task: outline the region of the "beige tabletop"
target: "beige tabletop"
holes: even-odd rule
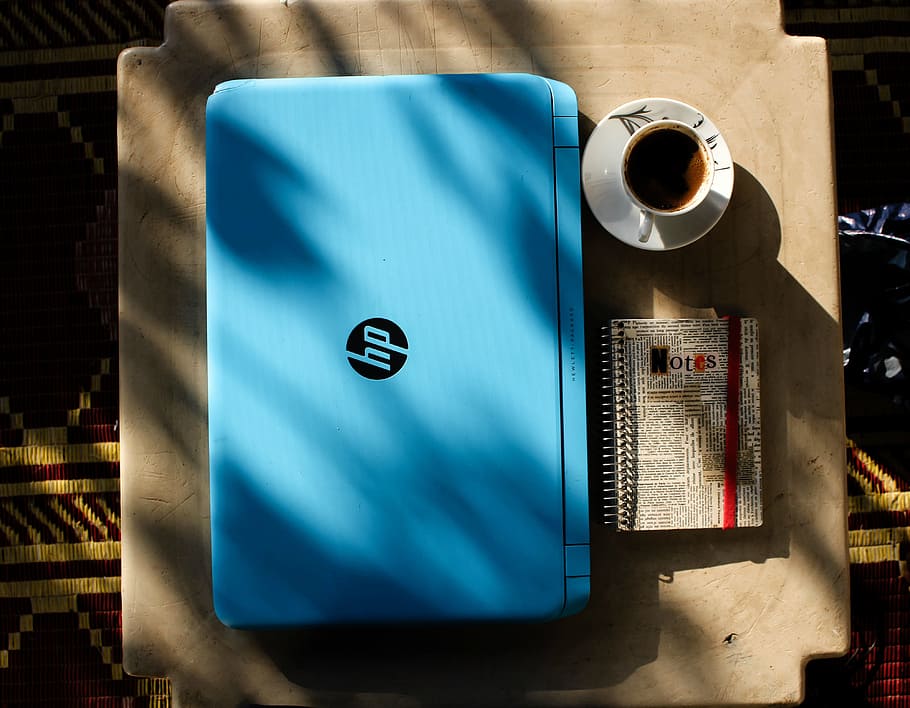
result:
[[[171,677],[178,708],[256,703],[276,705],[619,705],[795,703],[801,701],[805,661],[846,651],[849,633],[842,380],[829,69],[823,40],[785,35],[778,0],[318,0],[221,4],[193,0],[169,5],[163,46],[126,50],[119,61],[119,153],[124,667],[130,672]],[[617,533],[592,523],[592,594],[588,609],[573,618],[531,626],[248,632],[223,627],[212,612],[206,427],[204,107],[216,83],[227,78],[492,71],[529,71],[568,82],[578,94],[583,142],[610,109],[640,96],[665,96],[697,105],[721,128],[735,160],[735,190],[729,210],[706,238],[678,251],[648,254],[612,239],[584,210],[584,268],[589,334],[611,316],[749,315],[760,319],[765,525],[754,530]],[[598,506],[599,468],[591,456],[592,510]],[[599,436],[596,417],[591,414],[590,435]]]

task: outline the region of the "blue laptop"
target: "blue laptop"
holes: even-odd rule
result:
[[[234,627],[286,627],[333,624],[471,621],[543,621],[578,612],[589,597],[589,540],[577,102],[569,86],[529,74],[489,74],[246,80],[222,83],[208,100],[206,133],[208,398],[214,607],[221,622]]]

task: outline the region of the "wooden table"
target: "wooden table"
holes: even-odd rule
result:
[[[800,701],[806,660],[843,653],[848,645],[848,566],[846,537],[843,407],[829,69],[823,40],[785,35],[778,0],[513,0],[419,1],[318,0],[222,4],[190,0],[168,6],[164,46],[126,50],[119,62],[119,148],[124,666],[133,673],[170,676],[178,706],[229,706],[243,701],[292,705],[732,704]],[[619,534],[592,526],[592,602],[576,617],[537,626],[242,632],[223,627],[212,613],[206,430],[204,106],[216,83],[233,77],[527,71],[569,82],[579,96],[583,142],[608,110],[639,96],[666,96],[700,106],[722,130],[736,162],[733,200],[718,226],[702,240],[676,252],[646,253],[621,244],[606,233],[585,208],[584,251],[589,341],[609,316],[674,316],[737,313],[760,318],[765,525],[758,529]],[[597,508],[600,470],[591,456],[592,508]],[[591,414],[590,436],[599,436],[596,415]]]

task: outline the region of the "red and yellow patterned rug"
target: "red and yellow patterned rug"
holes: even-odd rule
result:
[[[61,0],[0,0],[0,379],[0,708],[138,707],[170,705],[167,681],[124,675],[121,638],[117,324],[116,57],[126,45],[161,43],[165,0],[101,0],[92,3]],[[910,86],[905,72],[910,45],[910,8],[889,0],[785,0],[786,25],[790,32],[831,37],[840,207],[844,212],[910,198]],[[850,682],[849,705],[910,706],[910,603],[904,547],[910,535],[910,490],[855,450],[849,452],[850,474],[857,493],[851,497],[850,533],[854,631],[851,653],[835,667]]]
[[[859,705],[884,706],[894,708],[910,706],[910,571],[907,564],[910,535],[910,484],[892,475],[863,451],[850,446],[847,452],[850,495],[848,521],[851,570],[851,650],[842,665]]]
[[[116,56],[127,43],[159,43],[165,2],[74,3],[13,1],[0,3],[0,317],[0,681],[0,707],[27,706],[167,706],[168,684],[164,680],[129,677],[123,672],[121,630],[117,341]]]

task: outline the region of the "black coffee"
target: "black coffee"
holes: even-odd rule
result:
[[[688,135],[676,129],[668,128],[648,133],[632,147],[627,160],[626,175],[627,184],[641,203],[654,209],[669,211],[681,209],[687,205],[696,194],[704,181],[708,170],[703,154],[698,144]]]

